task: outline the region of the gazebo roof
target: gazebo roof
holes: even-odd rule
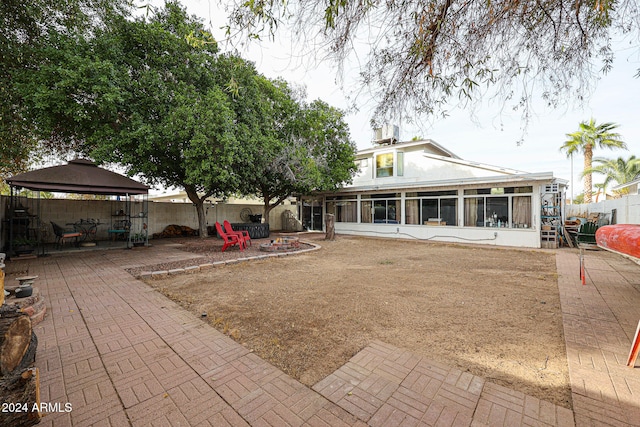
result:
[[[147,194],[149,187],[125,176],[107,170],[99,167],[89,160],[83,159],[75,159],[64,165],[49,167],[24,173],[12,177],[6,180],[11,186],[27,188],[31,190],[104,195]]]

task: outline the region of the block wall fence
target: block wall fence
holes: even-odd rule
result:
[[[597,203],[571,205],[571,204],[566,205],[566,218],[579,217],[586,218],[593,213],[600,213],[609,214],[611,219],[611,214],[615,209],[615,222],[619,224],[640,224],[640,194],[630,195],[617,199],[604,200]]]
[[[113,215],[122,204],[107,200],[40,199],[40,217],[44,228],[48,231],[45,242],[53,242],[55,238],[50,222],[52,221],[64,227],[69,223],[73,223],[82,219],[92,219],[99,220],[101,224],[97,229],[97,240],[105,240],[109,238],[107,231],[111,226]],[[150,239],[153,234],[162,232],[166,226],[174,224],[198,229],[197,213],[194,205],[190,203],[173,203],[148,201],[148,217],[144,220],[147,222]],[[262,205],[232,204],[221,203],[213,205],[205,203],[206,223],[212,226],[218,221],[228,220],[233,223],[243,222],[240,217],[240,213],[244,208],[249,207],[253,214],[262,214]],[[270,230],[279,230],[283,229],[282,215],[285,211],[289,211],[297,218],[297,206],[286,201],[284,205],[279,205],[269,213]],[[2,207],[0,211],[1,242],[4,247],[7,207],[10,202],[9,196],[0,196]],[[29,213],[36,214],[31,209]]]

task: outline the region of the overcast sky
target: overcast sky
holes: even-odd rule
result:
[[[601,79],[584,108],[574,107],[555,111],[534,105],[536,115],[531,120],[524,134],[519,113],[499,116],[499,105],[484,103],[480,113],[476,113],[476,120],[472,120],[469,111],[454,111],[449,117],[429,123],[425,120],[421,126],[398,123],[401,141],[409,140],[415,136],[432,139],[464,159],[531,172],[552,171],[555,176],[571,181],[571,161],[558,150],[566,139],[566,134],[577,130],[580,122],[595,118],[597,123],[612,122],[621,125],[617,130],[628,144],[629,151],[596,150],[594,155],[611,158],[627,157],[633,154],[640,158],[640,79],[634,77],[640,67],[640,56],[637,46],[619,51],[612,71]],[[289,82],[306,86],[309,100],[320,98],[335,107],[346,108],[348,104],[344,95],[336,83],[337,70],[327,63],[316,64],[304,58],[293,57],[285,34],[281,43],[252,44],[249,49],[238,52],[244,57],[255,62],[259,72],[270,78],[281,77]],[[184,2],[189,13],[201,17],[217,39],[222,40],[225,34],[218,28],[225,24],[225,13],[216,10],[216,0],[190,0]],[[359,112],[347,116],[352,138],[360,149],[371,147],[373,133],[368,122],[374,105],[358,104]],[[579,175],[582,170],[583,159],[580,155],[573,160],[575,196],[583,191]],[[594,182],[601,182],[600,178],[594,175]],[[221,44],[223,50],[229,48]]]

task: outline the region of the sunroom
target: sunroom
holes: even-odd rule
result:
[[[555,178],[551,172],[531,173],[476,163],[461,159],[433,141],[423,140],[377,146],[357,153],[359,171],[352,184],[332,193],[317,194],[302,201],[305,206],[313,205],[324,214],[334,214],[336,233],[372,236],[407,238],[438,241],[479,243],[523,247],[541,247],[541,225],[552,222],[559,227],[562,223],[562,206],[566,181]]]

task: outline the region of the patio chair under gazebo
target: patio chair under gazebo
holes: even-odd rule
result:
[[[40,191],[101,195],[124,197],[127,201],[131,197],[138,196],[142,197],[145,207],[134,217],[139,221],[146,221],[147,210],[146,206],[149,187],[141,183],[122,175],[99,167],[91,161],[84,159],[75,159],[63,165],[44,168],[13,176],[7,180],[11,190],[10,202],[5,216],[7,235],[7,246],[9,256],[16,255],[15,250],[16,242],[23,240],[36,240],[38,244],[38,252],[43,254],[41,231],[44,225],[41,221],[40,202]],[[18,193],[24,189],[36,192],[31,199],[31,206],[24,206],[20,198],[25,198]],[[120,216],[130,221],[133,217],[131,210],[131,203],[126,203],[124,209],[119,212]],[[126,240],[127,247],[131,247],[133,234],[129,233]]]

